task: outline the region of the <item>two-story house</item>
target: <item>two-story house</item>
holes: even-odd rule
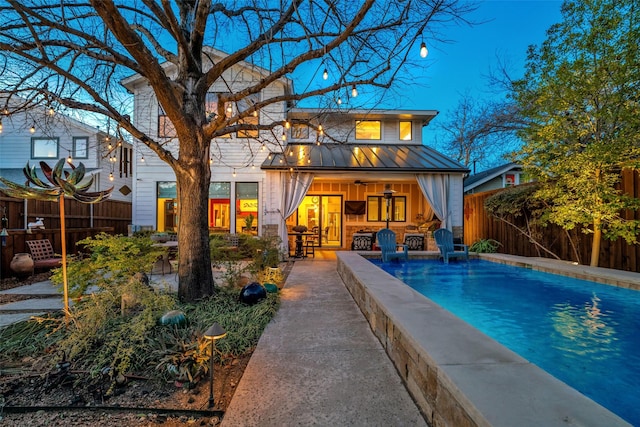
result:
[[[370,110],[364,111],[339,108],[329,110],[297,108],[281,101],[263,109],[250,119],[256,123],[283,122],[276,129],[239,132],[215,139],[212,143],[208,222],[211,231],[278,235],[287,242],[292,225],[302,224],[317,232],[319,246],[331,248],[349,248],[353,232],[363,229],[376,230],[387,226],[402,234],[407,227],[423,224],[435,216],[458,236],[462,236],[463,178],[468,169],[423,144],[422,130],[436,115],[437,111]],[[180,202],[176,192],[175,176],[169,166],[159,159],[143,144],[137,143],[135,150],[136,164],[133,197],[133,223],[137,226],[150,226],[161,231],[174,230],[177,224],[176,207]],[[138,128],[159,139],[166,139],[166,147],[178,142],[172,139],[171,129],[152,90],[140,76],[131,76],[121,83],[134,95],[134,120]],[[248,84],[262,78],[268,72],[250,64],[239,64],[226,72],[222,79],[211,87],[206,100],[215,112],[218,93],[241,90]],[[265,99],[292,92],[292,82],[284,79],[272,84],[253,100],[247,100],[246,105],[228,105],[229,113]],[[212,50],[209,55],[222,55]]]

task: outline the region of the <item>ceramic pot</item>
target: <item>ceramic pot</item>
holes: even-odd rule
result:
[[[11,270],[18,275],[26,275],[32,273],[34,268],[34,262],[30,254],[26,253],[18,253],[14,255],[10,265]]]

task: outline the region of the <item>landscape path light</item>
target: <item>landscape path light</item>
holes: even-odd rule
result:
[[[207,329],[204,334],[204,338],[211,341],[210,373],[210,387],[209,404],[209,408],[212,408],[214,405],[214,365],[215,343],[219,339],[224,338],[227,334],[226,330],[222,326],[215,322],[212,326]]]

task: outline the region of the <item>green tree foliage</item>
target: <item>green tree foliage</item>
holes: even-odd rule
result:
[[[621,169],[638,167],[640,116],[638,105],[640,77],[640,9],[634,0],[584,0],[565,2],[562,7],[563,21],[551,27],[542,46],[530,48],[525,77],[514,84],[514,95],[530,125],[519,134],[525,143],[516,158],[541,184],[536,196],[549,202],[548,220],[568,230],[579,228],[582,232],[593,234],[591,265],[597,266],[601,238],[615,239],[621,237],[629,243],[635,243],[639,228],[639,222],[625,217],[625,210],[636,210],[640,205],[640,201],[617,190]]]

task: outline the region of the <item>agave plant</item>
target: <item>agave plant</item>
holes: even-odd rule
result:
[[[81,162],[77,167],[70,163],[71,171],[65,170],[65,159],[60,159],[52,169],[46,162],[40,162],[40,167],[48,182],[42,180],[38,177],[35,166],[31,167],[28,161],[23,171],[27,181],[27,185],[21,185],[0,177],[0,180],[7,188],[0,188],[1,191],[12,197],[27,199],[34,199],[50,201],[59,201],[61,228],[61,235],[64,302],[65,317],[69,317],[68,300],[68,286],[66,270],[66,246],[64,200],[65,195],[83,203],[98,203],[110,197],[113,187],[103,191],[93,192],[86,191],[94,182],[94,176],[83,182],[86,170]]]

